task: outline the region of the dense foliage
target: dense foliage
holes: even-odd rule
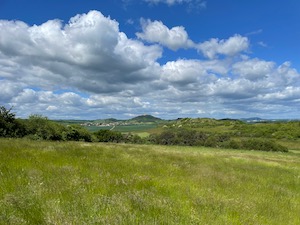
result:
[[[198,131],[186,129],[182,128],[183,129],[176,129],[168,129],[159,134],[154,134],[150,136],[149,141],[156,144],[167,145],[172,145],[195,146],[202,146],[219,148],[242,149],[252,150],[269,151],[274,151],[287,152],[288,150],[287,148],[281,145],[270,140],[260,139],[247,139],[239,141],[232,139],[229,135],[225,134],[211,133],[206,133],[202,131]]]
[[[8,109],[7,109],[3,106],[1,106],[0,109],[0,137],[19,137],[24,135],[25,129],[25,128],[20,120],[17,120],[15,117],[15,113],[12,112],[12,108]]]
[[[18,119],[15,118],[15,113],[11,112],[11,109],[7,110],[3,105],[0,109],[0,137],[22,137],[35,140],[43,140],[62,141],[66,140],[75,141],[92,141],[92,134],[82,127],[78,125],[65,126],[57,123],[50,120],[46,117],[39,115],[31,115],[28,119],[24,120]]]

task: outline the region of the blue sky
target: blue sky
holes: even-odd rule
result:
[[[129,118],[137,115],[148,114],[168,119],[180,117],[191,117],[236,118],[258,116],[264,118],[299,118],[300,100],[300,65],[299,61],[300,19],[300,0],[275,1],[199,0],[93,0],[86,1],[70,0],[35,1],[31,0],[0,0],[0,105],[13,106],[18,117],[27,117],[31,114],[41,114],[52,119],[92,119],[112,117],[119,118]]]

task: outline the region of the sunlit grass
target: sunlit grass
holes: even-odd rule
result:
[[[300,155],[291,153],[279,153],[212,149],[206,148],[173,147],[138,145],[85,143],[65,142],[35,142],[26,140],[0,139],[0,224],[299,224],[300,200]]]

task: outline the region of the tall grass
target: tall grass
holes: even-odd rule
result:
[[[64,142],[37,142],[25,140],[7,139],[0,139],[0,224],[292,224],[300,224],[300,154],[290,153],[273,153],[201,148],[132,145]]]

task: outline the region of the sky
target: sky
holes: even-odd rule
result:
[[[0,105],[13,109],[17,117],[26,118],[33,114],[43,115],[51,119],[98,119],[109,118],[126,119],[139,115],[148,114],[165,119],[173,119],[185,117],[200,118],[237,118],[260,117],[266,119],[299,119],[300,103],[300,0],[251,0],[86,0],[0,0]]]

